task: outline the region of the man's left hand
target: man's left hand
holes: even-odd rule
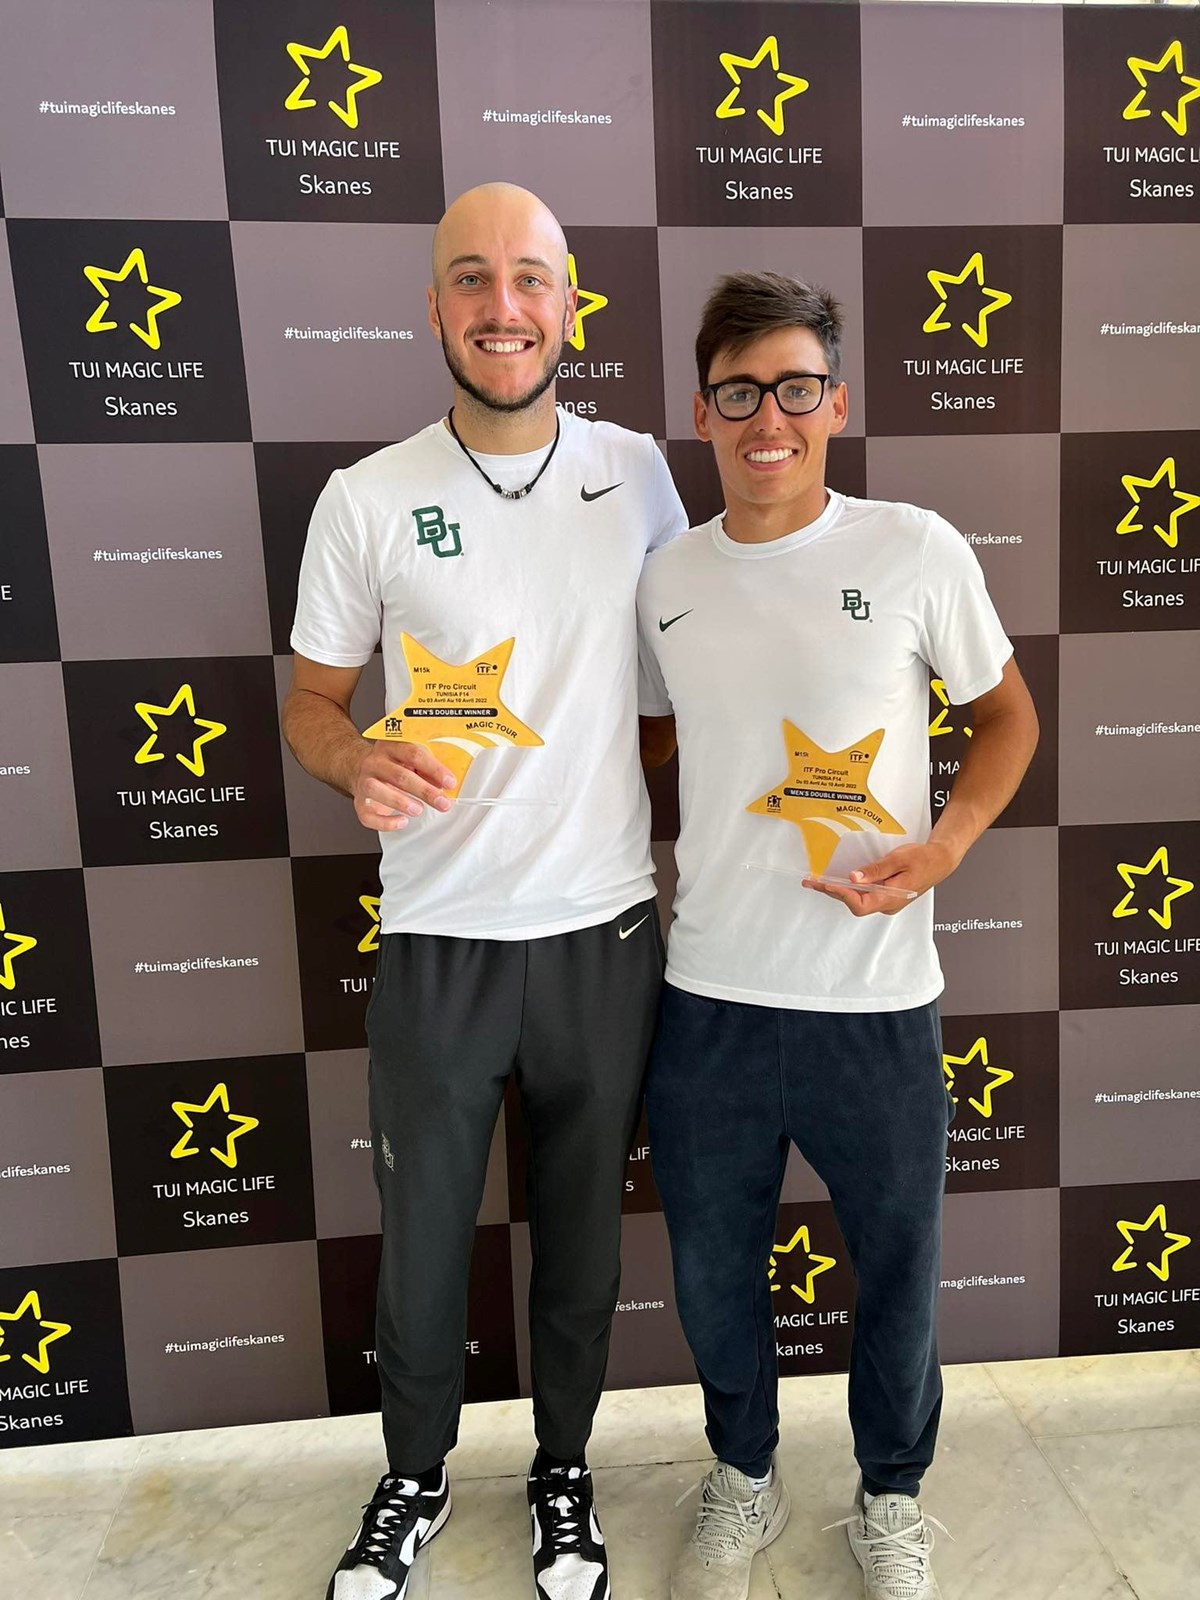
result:
[[[889,888],[911,892],[919,896],[949,876],[958,864],[958,858],[948,845],[932,841],[926,843],[902,845],[867,867],[849,874],[855,882],[885,885]],[[875,891],[863,892],[806,878],[804,886],[842,902],[855,917],[873,914],[895,915],[913,902],[904,897]]]

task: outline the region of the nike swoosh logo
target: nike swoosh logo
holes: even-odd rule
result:
[[[647,914],[629,929],[619,929],[619,939],[624,940],[629,937],[649,919],[649,914]]]
[[[623,485],[623,481],[614,484],[595,492],[589,492],[585,486],[581,486],[581,499],[586,502],[592,502],[615,490]]]
[[[665,632],[675,623],[688,615],[693,614],[691,610],[679,614],[671,619],[667,620],[660,619],[658,624],[661,632]]]

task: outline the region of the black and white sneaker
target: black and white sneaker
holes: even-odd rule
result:
[[[325,1600],[402,1600],[407,1591],[410,1571],[418,1551],[428,1543],[447,1521],[451,1508],[448,1474],[443,1464],[439,1486],[424,1492],[415,1479],[389,1475],[382,1477],[371,1501],[365,1508],[361,1525],[329,1582]]]
[[[603,1536],[595,1513],[592,1477],[587,1465],[551,1468],[535,1474],[531,1466],[527,1487],[531,1515],[535,1590],[538,1600],[611,1600],[607,1555]]]

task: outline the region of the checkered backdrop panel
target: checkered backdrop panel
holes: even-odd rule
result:
[[[424,326],[429,233],[447,198],[485,178],[515,179],[541,193],[566,225],[584,315],[559,371],[565,406],[655,434],[697,521],[720,506],[708,449],[690,437],[690,345],[703,296],[721,270],[766,266],[829,283],[846,304],[851,424],[829,453],[837,488],[936,505],[978,553],[1042,715],[1043,742],[1021,793],[937,898],[947,1080],[959,1103],[948,1163],[941,1337],[949,1361],[1200,1344],[1200,825],[1196,824],[1200,547],[1200,16],[1179,10],[607,0],[107,0],[0,0],[0,518],[0,1445],[362,1410],[377,1405],[371,1305],[379,1242],[366,1112],[363,1019],[377,946],[377,850],[342,801],[304,776],[279,744],[290,616],[309,508],[330,471],[429,422],[448,393],[441,355]],[[491,1153],[471,1281],[466,1393],[481,1400],[526,1392],[528,1247],[519,1110],[509,1103]],[[826,1194],[798,1155],[788,1170],[773,1266],[781,1365],[791,1374],[843,1367],[852,1326],[852,1275]],[[644,1130],[627,1166],[624,1271],[609,1373],[614,1386],[690,1379]],[[972,730],[931,684],[929,783],[942,807]],[[671,901],[678,800],[671,770],[651,782],[664,920]],[[364,673],[354,711],[364,727],[384,709],[378,659]]]

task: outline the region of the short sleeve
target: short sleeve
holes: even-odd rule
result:
[[[341,470],[333,472],[312,512],[300,571],[296,613],[290,641],[294,651],[324,665],[353,667],[364,665],[381,637],[381,609],[377,580],[367,543]]]
[[[688,519],[667,464],[657,444],[649,439],[652,456],[652,479],[651,514],[648,520],[650,536],[647,545],[647,553],[661,547],[688,529]]]
[[[642,617],[639,608],[638,627],[638,711],[640,716],[651,717],[665,717],[673,714],[673,708],[668,691],[652,646],[644,630]]]
[[[1013,650],[988,593],[980,563],[962,535],[944,519],[932,514],[923,549],[921,575],[921,654],[945,685],[948,700],[954,704],[966,704],[997,686]]]

